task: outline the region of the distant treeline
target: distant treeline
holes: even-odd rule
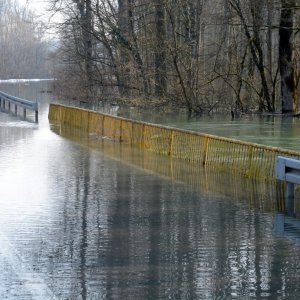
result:
[[[34,14],[24,7],[19,6],[17,2],[9,0],[0,0],[0,79],[21,78],[45,78],[50,77],[48,59],[49,51],[48,42],[43,40],[44,32],[44,26],[40,23],[36,23]]]

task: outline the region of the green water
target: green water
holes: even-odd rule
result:
[[[96,107],[91,105],[86,108],[98,110],[107,113],[137,120],[166,125],[168,126],[226,137],[234,138],[240,140],[278,147],[295,150],[300,150],[300,118],[273,116],[245,115],[232,119],[230,115],[222,115],[189,117],[184,113],[167,113],[159,109],[150,109],[146,110],[133,108],[121,108],[117,106],[103,106],[99,105]],[[51,87],[46,87],[47,82],[31,83],[0,83],[0,89],[8,93],[21,97],[34,100],[43,97],[51,97],[53,102],[57,102],[61,103],[62,99],[56,99],[55,95],[42,93],[40,91],[51,90]],[[80,106],[78,102],[66,101],[66,105]]]
[[[273,116],[245,115],[241,117],[233,119],[229,115],[225,116],[220,115],[214,116],[201,116],[189,118],[184,114],[166,114],[156,111],[138,112],[134,110],[120,110],[118,115],[149,122],[161,124],[168,126],[205,133],[226,137],[234,138],[240,140],[289,149],[300,150],[300,118]]]

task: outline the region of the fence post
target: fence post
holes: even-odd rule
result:
[[[62,124],[63,119],[62,121],[62,106],[60,106],[59,113],[59,119]]]
[[[142,124],[141,137],[140,144],[141,148],[144,148],[145,147],[145,143],[144,139],[145,135],[145,124]]]
[[[174,135],[174,130],[171,130],[169,145],[169,149],[168,154],[169,156],[173,156],[172,155],[173,150],[172,152],[173,145]]]
[[[134,131],[133,124],[135,123],[131,122],[130,125],[131,123],[131,131],[130,140],[130,144],[133,145],[133,137]]]
[[[122,125],[123,121],[121,118],[120,122],[119,135],[119,142],[122,142]]]
[[[253,146],[251,146],[248,151],[248,156],[246,164],[246,168],[245,173],[246,177],[250,177],[250,174],[252,165],[253,153]]]
[[[102,130],[101,135],[103,138],[104,134],[104,127],[105,119],[105,115],[103,115],[102,120]]]
[[[38,110],[36,110],[35,113],[35,122],[38,123]]]
[[[209,137],[205,136],[204,147],[202,162],[202,165],[205,165],[207,161],[207,154],[209,141]]]

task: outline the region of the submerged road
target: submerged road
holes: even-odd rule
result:
[[[244,298],[295,299],[299,297],[300,259],[299,233],[297,219],[285,221],[285,215],[276,211],[276,199],[270,199],[271,192],[266,188],[259,188],[252,184],[235,184],[228,178],[220,180],[217,173],[215,177],[202,173],[203,184],[189,184],[185,182],[197,182],[189,169],[178,169],[168,159],[137,151],[106,141],[88,142],[78,135],[50,126],[47,119],[48,103],[40,103],[40,124],[27,122],[0,112],[0,299],[205,299]],[[218,183],[220,189],[211,192],[209,186]],[[174,180],[181,177],[188,180]]]

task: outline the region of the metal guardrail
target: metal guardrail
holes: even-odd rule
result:
[[[6,101],[8,104],[8,108],[9,112],[11,108],[11,104],[15,104],[15,114],[17,114],[17,108],[18,106],[23,108],[23,116],[26,117],[26,111],[27,109],[31,110],[35,112],[35,122],[38,122],[38,103],[33,101],[28,100],[13,96],[0,91],[0,107],[1,109],[5,109],[6,107]]]
[[[300,184],[300,160],[295,159],[287,157],[279,156],[277,156],[276,161],[276,179],[283,181],[285,181],[287,184],[286,194],[287,198],[294,198],[294,184]]]

